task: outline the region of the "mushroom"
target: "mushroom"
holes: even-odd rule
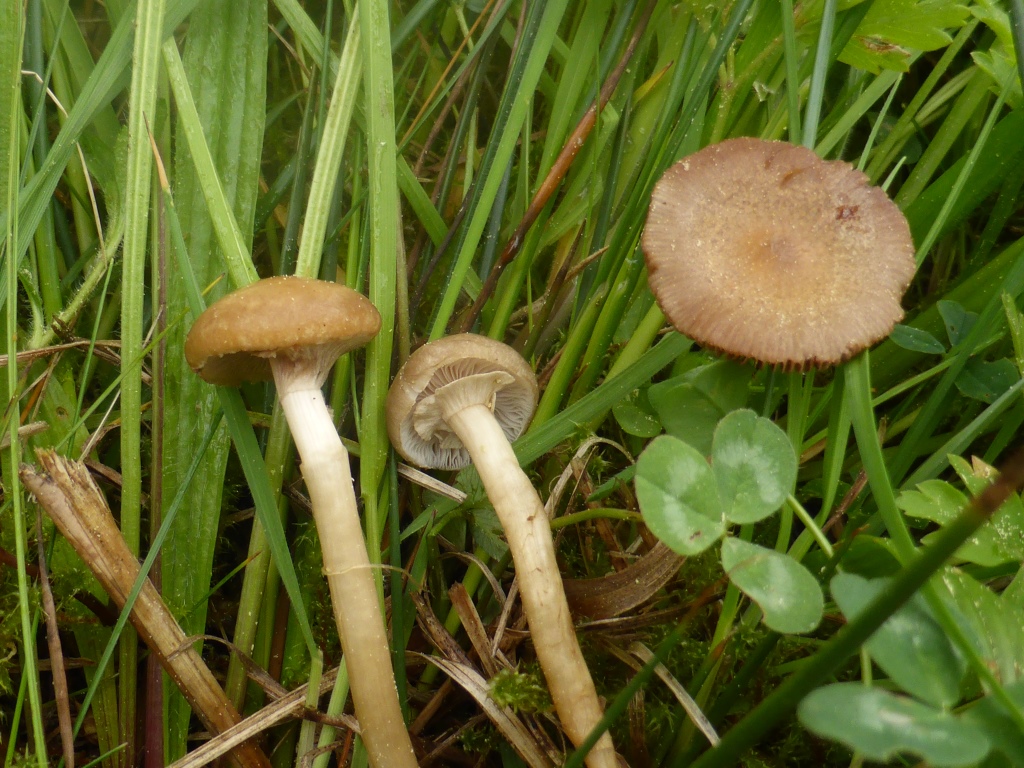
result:
[[[867,176],[843,161],[824,161],[808,149],[780,142],[740,137],[709,146],[671,166],[655,186],[642,243],[652,292],[673,326],[699,343],[737,357],[795,370],[841,362],[889,334],[904,314],[899,303],[915,271],[914,248],[906,218],[881,189],[869,185]]]
[[[371,764],[377,768],[414,768],[417,764],[399,704],[381,607],[364,540],[351,479],[348,455],[336,431],[320,388],[338,356],[366,343],[380,331],[381,317],[369,299],[343,285],[300,277],[272,277],[245,286],[209,306],[195,322],[185,342],[185,356],[192,369],[208,382],[228,386],[273,378],[300,460],[321,544],[324,564],[349,677],[354,706]]]
[[[519,464],[510,443],[524,431],[537,404],[538,388],[535,375],[525,360],[508,345],[482,336],[463,334],[437,340],[418,349],[401,368],[387,396],[387,421],[390,438],[397,451],[411,463],[430,468],[457,469],[473,462],[506,534],[533,643],[562,726],[574,744],[580,744],[602,717],[602,708],[576,636],[557,565],[549,518],[538,494]],[[617,758],[610,737],[605,733],[586,757],[589,768],[618,768]]]
[[[681,332],[703,345],[731,355],[794,371],[845,362],[844,395],[862,458],[885,525],[902,552],[912,552],[914,543],[895,504],[875,426],[866,349],[889,334],[903,315],[900,302],[916,271],[914,243],[905,216],[881,189],[870,185],[867,176],[843,161],[824,161],[809,149],[781,142],[739,137],[706,147],[669,168],[654,188],[643,241],[650,287],[667,319]],[[804,400],[788,413],[791,440],[799,454],[808,401]],[[799,374],[791,375],[791,394],[797,391]]]

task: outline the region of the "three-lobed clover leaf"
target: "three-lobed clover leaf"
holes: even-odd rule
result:
[[[669,434],[653,440],[637,462],[636,486],[639,503],[648,527],[668,546],[681,554],[692,555],[705,550],[724,533],[726,521],[743,524],[761,520],[777,510],[796,484],[797,460],[788,438],[776,424],[746,409],[730,412],[717,424],[711,444],[711,465],[698,449]]]
[[[681,554],[694,555],[704,551],[719,539],[725,530],[725,521],[714,476],[705,458],[694,448],[675,437],[664,435],[653,440],[638,460],[635,483],[638,500],[646,523],[653,533],[670,548]]]
[[[770,420],[757,416],[752,410],[744,409],[732,412],[721,421],[715,431],[712,446],[712,466],[726,518],[733,523],[743,524],[756,522],[767,517],[779,509],[796,484],[797,460],[790,441],[786,434]]]
[[[876,687],[869,687],[859,683],[837,683],[817,689],[803,699],[798,707],[798,716],[803,725],[820,736],[844,743],[870,760],[887,762],[901,752],[922,756],[928,764],[942,768],[976,765],[989,751],[990,743],[982,729],[964,718],[928,706],[912,699],[895,695]]]
[[[824,603],[821,588],[814,576],[801,564],[787,555],[729,536],[722,543],[722,564],[732,583],[758,605],[763,613],[766,626],[780,633],[792,634],[810,632],[818,626],[823,612]]]
[[[711,444],[711,464],[697,448],[669,435],[653,440],[638,460],[635,482],[638,500],[647,525],[661,541],[679,554],[694,555],[704,551],[725,534],[727,522],[745,524],[761,520],[778,510],[796,484],[797,460],[788,437],[772,422],[746,409],[731,412],[717,424]],[[731,581],[761,608],[766,626],[783,633],[809,632],[818,626],[823,610],[823,595],[815,577],[795,559],[740,539],[726,538],[722,545],[722,563]]]

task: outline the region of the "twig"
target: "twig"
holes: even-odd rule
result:
[[[236,746],[278,724],[303,715],[308,686],[303,685],[282,698],[278,699],[244,720],[198,748],[185,757],[171,764],[168,768],[197,768],[209,764]],[[337,678],[338,669],[334,668],[322,675],[318,692],[321,696],[331,690]]]
[[[37,451],[37,457],[46,474],[39,474],[32,467],[22,464],[19,474],[26,488],[34,495],[119,607],[124,607],[140,574],[139,563],[128,548],[99,489],[92,480],[84,464],[71,461],[51,451]],[[149,580],[144,579],[131,609],[130,618],[133,625],[180,689],[204,725],[218,734],[237,724],[241,718],[200,655],[193,647]],[[270,766],[269,760],[255,744],[240,744],[232,755],[240,766]]]
[[[62,648],[53,596],[46,561],[46,547],[42,527],[42,516],[37,508],[36,523],[36,531],[38,554],[38,573],[41,592],[43,612],[45,617],[47,642],[50,659],[50,668],[56,706],[65,768],[74,768],[74,740],[69,695]]]

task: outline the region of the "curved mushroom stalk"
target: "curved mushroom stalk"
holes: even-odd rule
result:
[[[460,409],[445,419],[468,451],[503,527],[514,562],[521,596],[537,656],[543,670],[555,708],[564,730],[575,745],[581,743],[603,715],[594,684],[578,643],[558,569],[549,518],[538,494],[522,470],[509,443],[489,408],[479,404]],[[586,762],[592,768],[619,768],[611,737],[606,732],[591,751]]]
[[[465,334],[436,341],[419,349],[405,364],[388,395],[388,425],[393,444],[404,457],[423,466],[456,468],[473,462],[504,529],[514,564],[533,644],[546,679],[559,720],[573,744],[580,744],[603,716],[602,707],[578,643],[557,564],[549,519],[537,492],[519,465],[509,441],[519,435],[528,423],[536,403],[537,385],[531,369],[513,349],[487,338]],[[605,733],[586,757],[588,768],[620,768],[610,736]]]

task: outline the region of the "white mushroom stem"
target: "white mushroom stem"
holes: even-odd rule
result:
[[[355,712],[372,767],[377,768],[416,768],[417,763],[398,700],[384,620],[357,510],[347,452],[334,427],[314,371],[307,375],[296,374],[298,366],[281,359],[271,361],[279,398],[293,436],[310,499],[322,549],[324,566],[348,673]]]
[[[574,744],[580,744],[603,716],[594,684],[579,647],[557,564],[549,519],[537,492],[521,468],[508,440],[490,409],[484,404],[448,407],[441,405],[445,421],[460,439],[470,455],[504,529],[515,566],[520,591],[535,650],[548,684],[555,708],[564,730]],[[588,768],[619,768],[611,737],[605,732],[586,758]]]

